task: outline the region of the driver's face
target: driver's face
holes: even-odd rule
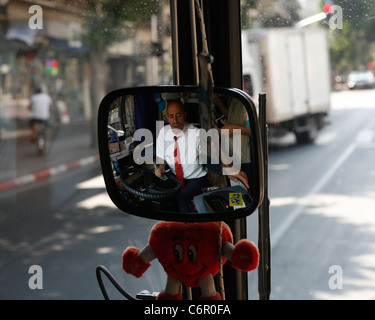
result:
[[[182,130],[184,126],[186,117],[186,112],[185,112],[183,107],[180,103],[176,102],[172,102],[168,104],[166,115],[168,122],[172,128],[173,129],[178,129]]]

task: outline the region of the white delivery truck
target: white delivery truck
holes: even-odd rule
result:
[[[315,140],[318,130],[323,127],[325,118],[330,108],[330,97],[331,87],[329,53],[327,33],[323,28],[312,28],[298,29],[290,28],[288,29],[256,29],[244,30],[242,34],[242,45],[244,88],[256,101],[259,93],[264,91],[267,95],[267,119],[270,137],[277,135],[288,130],[294,133],[298,143],[309,143]]]

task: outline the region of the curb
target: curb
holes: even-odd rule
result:
[[[63,164],[52,168],[39,171],[35,173],[22,176],[10,181],[0,183],[0,191],[3,191],[12,188],[21,186],[27,184],[45,179],[59,174],[67,171],[73,169],[87,165],[95,162],[99,160],[99,155],[95,155],[93,156],[87,157],[79,160],[71,162],[67,164]]]

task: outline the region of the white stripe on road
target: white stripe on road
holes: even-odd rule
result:
[[[307,194],[307,195],[297,201],[297,206],[283,221],[272,234],[271,245],[273,249],[277,244],[297,218],[301,215],[304,209],[311,203],[312,197],[320,191],[334,175],[337,171],[353,152],[357,147],[361,147],[367,145],[373,145],[372,143],[374,136],[374,131],[370,129],[362,129],[357,135],[354,143],[350,144],[347,148],[336,161]],[[272,198],[271,200],[271,206],[272,204]]]
[[[352,154],[356,147],[355,142],[348,147],[338,159],[329,169],[307,194],[306,196],[298,200],[297,206],[288,216],[277,228],[272,234],[271,244],[272,248],[276,246],[279,241],[297,218],[301,215],[303,211],[309,204],[312,196],[319,192],[333,176],[336,172],[341,166],[348,158]],[[272,198],[271,203],[272,205]]]

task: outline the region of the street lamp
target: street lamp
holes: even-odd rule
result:
[[[315,15],[309,17],[302,20],[297,23],[296,22],[295,28],[301,28],[305,27],[309,25],[325,19],[327,18],[327,13],[323,12],[322,12]]]

